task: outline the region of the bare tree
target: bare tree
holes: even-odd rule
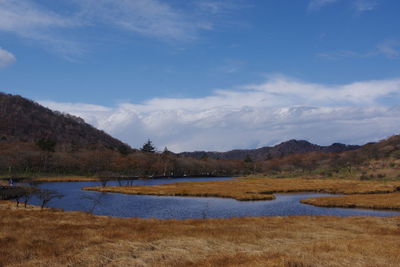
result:
[[[99,178],[99,179],[102,187],[106,187],[107,183],[108,183],[109,179],[105,177],[103,177]]]
[[[43,190],[39,190],[36,194],[38,198],[42,201],[41,208],[43,209],[47,203],[56,198],[62,199],[61,198],[65,196],[61,194],[56,191],[47,189],[41,189]]]
[[[28,187],[24,187],[24,189],[22,197],[24,203],[24,207],[26,208],[29,201],[33,196],[39,189],[38,189],[34,187],[30,187],[26,186]]]
[[[98,193],[100,194],[92,195],[87,194],[82,196],[81,199],[88,200],[90,203],[91,201],[91,205],[88,209],[88,212],[92,214],[96,207],[102,203],[101,199],[103,195],[104,194]]]
[[[3,189],[0,190],[0,199],[13,199],[16,201],[16,205],[18,208],[21,201],[21,198],[24,202],[26,208],[26,204],[29,200],[36,189],[32,187],[26,186],[16,186],[14,187],[7,187]]]

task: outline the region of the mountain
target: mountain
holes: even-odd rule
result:
[[[388,164],[387,158],[400,159],[400,135],[394,135],[378,142],[374,142],[368,143],[364,145],[358,150],[353,152],[351,156],[358,158],[359,161],[372,159],[379,160],[383,160],[386,162],[383,164]]]
[[[51,110],[42,106],[35,102],[17,95],[6,94],[0,92],[0,143],[12,143],[16,142],[33,143],[49,147],[58,151],[66,151],[84,149],[94,150],[101,149],[105,149],[125,152],[131,150],[129,146],[118,140],[86,123],[81,118]]]
[[[351,175],[356,170],[364,175],[359,179],[370,179],[370,177],[398,177],[398,161],[400,157],[400,135],[391,137],[376,143],[370,143],[363,146],[350,146],[336,143],[329,146],[320,146],[301,140],[291,140],[272,147],[224,152],[187,152],[176,155],[172,153],[128,153],[136,151],[120,141],[86,123],[80,118],[51,110],[23,97],[0,93],[0,175],[29,177],[37,175],[81,175],[105,177],[118,176],[138,176],[143,177],[170,176],[227,176],[259,173],[267,175],[284,174],[298,171],[303,174],[306,170],[310,173],[317,170],[319,176],[322,169],[326,175],[336,175],[342,171]],[[243,164],[242,160],[249,158],[260,161],[256,164]],[[306,152],[344,152],[345,153],[308,153]],[[263,160],[268,158],[277,158],[274,160]],[[202,160],[207,156],[209,160]],[[219,161],[214,159],[228,159]],[[385,170],[382,166],[389,166]]]
[[[253,160],[262,160],[281,157],[293,154],[297,154],[311,152],[341,152],[355,150],[361,147],[360,146],[335,143],[329,146],[322,146],[316,145],[304,140],[290,140],[271,147],[265,147],[254,149],[233,150],[226,152],[209,152],[203,151],[187,152],[183,152],[178,155],[188,157],[201,158],[205,158],[233,160],[243,160],[249,156]]]

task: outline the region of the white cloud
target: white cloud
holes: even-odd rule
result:
[[[248,1],[238,0],[209,0],[211,1],[205,0],[201,0],[194,3],[199,7],[199,9],[207,13],[214,15],[221,14],[225,14],[237,9],[246,8],[250,6],[251,6]]]
[[[227,150],[237,148],[251,148],[275,144],[292,138],[305,139],[321,144],[329,144],[333,142],[341,142],[359,144],[380,139],[400,132],[400,107],[393,107],[384,103],[384,98],[400,99],[400,79],[358,82],[349,84],[332,86],[298,81],[281,76],[272,78],[263,84],[245,86],[234,90],[218,90],[213,95],[202,98],[156,98],[140,104],[125,103],[113,108],[93,105],[60,103],[45,101],[40,102],[53,109],[64,111],[82,117],[95,126],[136,147],[140,146],[150,137],[161,149],[166,146],[173,151],[210,150]]]
[[[364,57],[364,55],[350,50],[342,50],[340,51],[330,52],[318,53],[317,56],[321,58],[330,59],[337,59],[355,57]]]
[[[15,62],[16,60],[15,56],[11,53],[5,50],[0,47],[0,69],[3,68],[4,68],[11,64]]]
[[[400,41],[396,40],[385,40],[379,44],[373,49],[367,52],[361,53],[363,52],[358,52],[349,50],[345,50],[332,52],[317,53],[317,57],[328,59],[332,59],[353,58],[365,58],[375,56],[383,56],[390,59],[394,59],[400,57]]]
[[[351,3],[354,9],[359,13],[360,13],[373,10],[378,6],[378,1],[376,0],[347,0],[343,2],[346,2]],[[313,11],[318,10],[324,7],[341,1],[342,0],[311,0],[308,6],[308,10]]]
[[[236,73],[241,70],[241,69],[245,64],[246,66],[246,62],[242,60],[238,60],[229,59],[225,60],[224,64],[215,70],[217,71],[230,74],[235,73]]]
[[[180,40],[189,40],[195,38],[196,31],[204,28],[201,23],[194,18],[187,14],[172,7],[165,2],[154,0],[128,1],[100,0],[84,0],[78,1],[81,5],[83,16],[89,17],[94,21],[110,24],[125,30],[143,35],[165,39]]]
[[[316,10],[321,8],[327,5],[332,4],[338,1],[339,0],[311,0],[308,7],[309,10]]]
[[[80,20],[74,16],[66,16],[59,14],[44,7],[31,0],[0,0],[0,31],[11,33],[23,38],[37,41],[51,47],[54,50],[67,57],[71,54],[78,54],[82,52],[82,48],[73,40],[67,40],[58,30],[75,28],[82,25]]]
[[[354,4],[357,11],[360,12],[364,12],[374,10],[377,6],[378,4],[376,0],[356,0]]]
[[[201,31],[209,31],[215,28],[216,17],[210,15],[232,7],[222,2],[215,2],[215,5],[204,8],[193,3],[183,10],[173,6],[170,2],[158,0],[73,0],[62,3],[63,8],[57,8],[59,4],[45,4],[41,1],[35,0],[0,0],[0,31],[14,34],[20,37],[37,41],[45,44],[65,56],[79,55],[85,51],[84,46],[81,42],[80,30],[98,27],[106,34],[110,31],[117,29],[128,33],[127,38],[138,35],[169,41],[187,41],[196,39]]]
[[[375,53],[377,54],[381,54],[391,59],[398,58],[400,55],[400,41],[394,40],[387,40],[378,45]]]
[[[26,0],[0,0],[0,30],[14,32],[20,35],[27,37],[37,33],[38,29],[43,30],[51,28],[66,27],[70,27],[77,24],[72,19],[61,16],[34,3],[34,1]]]

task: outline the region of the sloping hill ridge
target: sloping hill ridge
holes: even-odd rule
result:
[[[108,149],[122,151],[127,151],[131,149],[128,145],[118,140],[86,123],[81,118],[51,110],[42,106],[35,102],[16,95],[7,94],[0,92],[0,142],[22,142],[35,143],[41,140],[50,140],[56,143],[56,150],[67,151],[73,149]]]
[[[186,152],[180,153],[180,155],[185,156],[197,158],[202,158],[206,157],[215,159],[238,160],[244,160],[248,156],[253,160],[262,160],[274,158],[281,157],[293,154],[297,154],[311,152],[341,152],[355,150],[361,147],[360,146],[354,145],[348,145],[337,143],[335,143],[329,146],[320,146],[309,142],[304,140],[290,140],[271,147],[264,147],[256,149],[233,150],[226,152],[208,152],[204,151]]]

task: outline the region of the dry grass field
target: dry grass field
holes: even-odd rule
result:
[[[183,182],[152,186],[121,186],[99,187],[85,187],[84,190],[90,190],[130,194],[158,195],[169,196],[185,196],[220,197],[233,198],[237,200],[269,200],[274,199],[273,193],[298,192],[321,192],[339,194],[355,194],[378,193],[390,193],[398,190],[400,186],[400,182],[388,182],[368,181],[350,180],[328,179],[308,179],[288,178],[282,179],[260,178],[255,179],[235,180],[200,182]]]
[[[95,216],[80,212],[65,212],[48,209],[42,211],[34,209],[14,208],[5,202],[0,202],[0,266],[160,266],[347,266],[397,266],[400,261],[400,217],[383,218],[367,217],[358,217],[344,218],[325,216],[235,218],[231,219],[184,220],[128,219]]]
[[[395,193],[377,194],[356,194],[343,196],[333,197],[319,197],[306,199],[301,201],[302,203],[309,204],[317,206],[330,207],[360,208],[385,209],[400,209],[400,191]]]
[[[0,210],[21,210],[26,211],[35,210],[40,211],[42,207],[38,206],[32,205],[27,204],[26,209],[23,204],[20,204],[17,208],[16,203],[17,202],[10,201],[0,200]],[[46,209],[48,208],[43,208]]]

